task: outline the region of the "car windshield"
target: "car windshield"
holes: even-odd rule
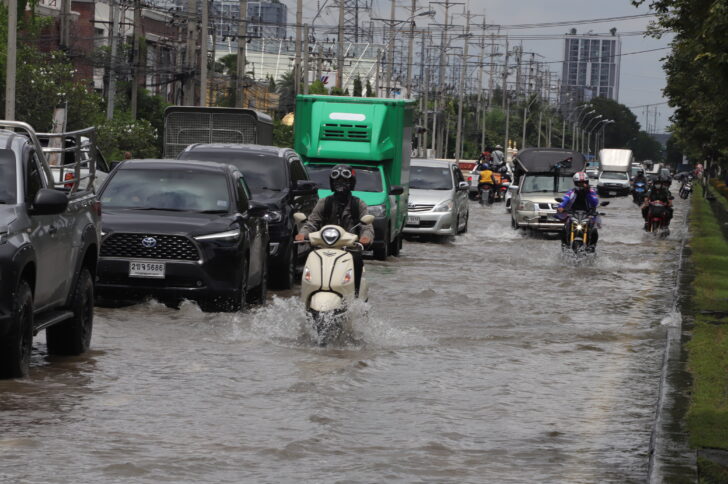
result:
[[[628,180],[629,178],[627,174],[628,173],[620,172],[604,172],[600,175],[602,179],[617,180]]]
[[[12,150],[4,149],[0,149],[0,204],[15,204],[17,200],[17,194],[16,161],[15,156]]]
[[[181,152],[179,159],[184,159],[217,162],[233,165],[243,174],[250,189],[254,194],[266,191],[279,191],[288,187],[285,166],[286,160],[278,156],[262,155],[231,150],[227,151],[217,150],[211,151],[197,150]]]
[[[527,175],[524,180],[521,190],[521,193],[536,193],[540,192],[544,193],[549,192],[565,192],[574,187],[572,176],[564,176],[556,177],[552,175]],[[553,186],[556,181],[556,187]]]
[[[352,168],[355,171],[356,181],[355,191],[366,192],[383,192],[382,178],[381,174],[377,168],[371,168],[355,166]],[[333,165],[327,165],[313,164],[307,166],[309,174],[312,180],[317,183],[320,188],[326,189],[330,186],[329,177]]]
[[[410,166],[410,177],[409,188],[414,189],[441,190],[451,190],[453,187],[453,180],[451,172],[448,165],[442,168],[437,167],[419,166]]]
[[[631,176],[636,176],[637,174],[641,169],[640,167],[631,167],[631,172],[630,170]]]
[[[231,205],[230,197],[226,176],[221,172],[215,173],[181,169],[177,167],[171,169],[123,169],[115,172],[101,195],[103,208],[112,208],[206,212],[228,212]]]

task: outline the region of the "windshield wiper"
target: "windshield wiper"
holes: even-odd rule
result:
[[[276,188],[264,187],[260,187],[261,190],[267,190],[279,192],[283,189]]]
[[[189,211],[189,210],[173,208],[169,208],[147,207],[141,207],[135,208],[129,207],[134,210],[146,211],[155,210],[164,211],[185,212]]]
[[[203,211],[199,211],[196,213],[207,214],[217,214],[228,213],[228,210],[201,210]]]

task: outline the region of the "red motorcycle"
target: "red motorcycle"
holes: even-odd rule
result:
[[[659,201],[651,201],[648,210],[648,231],[659,237],[664,238],[669,235],[669,224],[668,211],[669,209],[666,203]]]

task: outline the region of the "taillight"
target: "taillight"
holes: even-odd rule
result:
[[[67,181],[73,181],[75,178],[73,173],[67,172],[64,176],[64,182]],[[64,188],[66,188],[70,189],[73,187],[74,183],[64,183]]]
[[[102,211],[102,206],[100,201],[99,200],[95,200],[92,204],[92,208],[98,217],[101,217]]]
[[[472,182],[472,176],[469,176],[468,178],[468,182]]]

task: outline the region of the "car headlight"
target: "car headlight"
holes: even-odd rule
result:
[[[385,216],[386,212],[386,206],[385,204],[381,204],[379,205],[373,205],[368,207],[368,214],[370,214],[376,217],[380,217]]]
[[[519,211],[536,211],[536,204],[533,202],[525,200],[523,200],[519,202],[517,209]]]
[[[434,207],[433,212],[448,212],[452,210],[453,206],[453,202],[452,200],[448,200],[443,202],[442,202]]]
[[[197,241],[220,240],[237,240],[240,236],[240,230],[238,229],[223,232],[215,233],[193,237]]]
[[[281,211],[275,210],[271,210],[267,212],[266,213],[263,218],[269,223],[274,223],[281,222],[283,218],[283,215]]]

